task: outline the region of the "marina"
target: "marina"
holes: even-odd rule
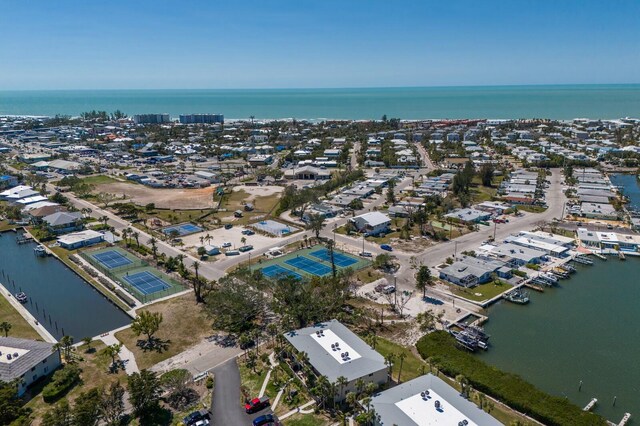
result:
[[[0,281],[11,295],[52,335],[58,339],[64,335],[73,336],[76,342],[85,337],[92,337],[127,324],[131,321],[130,317],[55,257],[34,255],[38,246],[34,241],[19,234],[12,239],[13,233],[5,234],[5,238],[0,238],[0,248],[3,254],[0,258]]]

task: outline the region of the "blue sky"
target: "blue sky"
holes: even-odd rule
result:
[[[46,1],[3,0],[0,15],[0,89],[218,88],[359,87],[604,83],[640,83],[640,0],[510,0],[384,1],[380,0],[162,1]]]

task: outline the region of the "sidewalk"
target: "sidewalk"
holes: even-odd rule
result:
[[[125,366],[125,370],[128,375],[132,374],[139,371],[134,354],[122,344],[119,354],[120,359],[122,360]],[[120,343],[114,335],[115,331],[113,331],[98,337],[101,340],[107,345],[119,344]]]

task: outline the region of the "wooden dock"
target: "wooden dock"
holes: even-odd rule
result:
[[[544,292],[544,288],[541,286],[528,282],[527,282],[523,285],[539,292]]]

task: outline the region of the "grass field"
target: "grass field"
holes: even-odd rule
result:
[[[494,281],[489,283],[481,284],[472,288],[466,289],[456,285],[449,285],[449,287],[453,293],[463,298],[475,301],[482,301],[490,299],[512,288],[511,285],[502,283],[497,285]]]
[[[12,326],[8,336],[28,339],[43,340],[36,331],[4,297],[0,295],[0,322],[9,322]]]
[[[81,392],[85,392],[95,387],[98,388],[107,386],[112,382],[118,380],[126,387],[126,373],[121,370],[116,374],[112,374],[107,371],[112,359],[102,352],[107,345],[99,341],[91,342],[91,347],[95,350],[90,353],[86,352],[87,346],[83,345],[79,346],[76,352],[81,358],[78,364],[82,371],[80,384],[76,385],[65,397],[70,403],[76,399]],[[45,403],[39,391],[48,382],[44,381],[38,387],[34,388],[36,395],[26,405],[34,410],[32,417],[37,420],[32,425],[38,425],[43,414],[56,404]]]
[[[124,182],[132,184],[136,184],[133,181],[116,179],[105,175],[97,175],[93,176],[90,176],[82,179],[83,182],[89,184],[93,185],[106,184],[117,182]]]
[[[162,352],[141,350],[137,345],[137,341],[145,337],[139,337],[129,328],[116,333],[116,338],[122,342],[130,350],[134,353],[139,369],[148,368],[183,351],[189,347],[200,342],[204,338],[212,334],[212,330],[210,322],[201,308],[195,304],[195,296],[191,293],[168,300],[156,303],[144,309],[151,312],[160,312],[163,316],[163,321],[157,334],[158,338],[170,341],[168,350]]]

